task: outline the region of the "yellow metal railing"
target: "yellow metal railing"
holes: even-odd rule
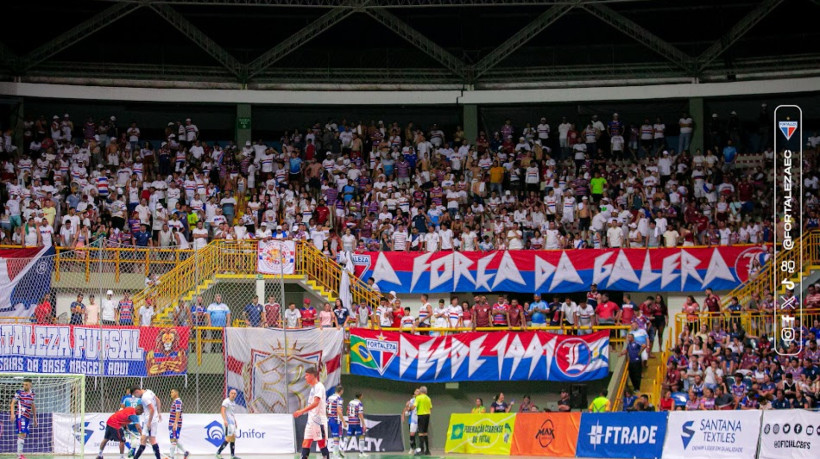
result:
[[[622,411],[623,407],[623,399],[625,390],[626,390],[628,378],[628,366],[629,360],[626,356],[623,360],[623,364],[622,372],[615,395],[614,399],[611,403],[612,410],[613,412]]]
[[[732,297],[736,296],[741,304],[747,304],[753,293],[762,293],[767,290],[773,293],[780,290],[780,286],[774,286],[775,270],[779,271],[782,263],[793,263],[797,268],[795,274],[800,273],[807,275],[809,270],[820,265],[820,230],[813,231],[804,233],[796,243],[800,250],[779,250],[775,260],[771,260],[763,267],[759,273],[745,283],[737,287],[722,298],[723,306],[727,306]],[[777,277],[782,280],[782,276]]]

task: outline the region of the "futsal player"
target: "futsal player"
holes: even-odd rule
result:
[[[318,370],[314,367],[309,367],[305,372],[305,380],[311,387],[311,391],[308,399],[309,403],[307,406],[293,413],[293,417],[297,418],[308,412],[308,419],[306,423],[301,455],[301,459],[307,459],[310,454],[310,448],[313,442],[316,441],[320,449],[321,454],[324,459],[329,459],[329,452],[327,446],[327,426],[328,422],[326,415],[326,398],[325,386],[319,381]]]
[[[338,385],[335,389],[335,393],[327,398],[327,412],[330,442],[330,453],[335,457],[344,457],[341,448],[341,434],[343,431],[345,422],[343,413],[344,407],[343,394],[344,390],[342,386]]]
[[[360,457],[366,457],[369,456],[365,453],[364,448],[365,443],[364,436],[366,433],[366,427],[364,419],[364,409],[361,401],[362,393],[356,393],[354,399],[349,402],[348,406],[347,421],[348,423],[347,436],[356,438],[357,443],[360,455]]]
[[[159,399],[153,391],[146,389],[132,388],[132,394],[140,398],[143,411],[140,422],[142,426],[140,440],[140,445],[135,454],[133,459],[139,459],[146,447],[146,442],[150,442],[156,459],[161,459],[160,449],[156,437],[159,430],[159,423],[161,420],[161,404]]]
[[[184,451],[184,457],[187,458],[190,452],[186,450],[180,441],[180,433],[182,425],[182,419],[183,405],[177,389],[171,389],[170,396],[172,401],[169,416],[169,437],[171,445],[169,455],[170,459],[175,459],[177,451]]]
[[[122,459],[124,456],[125,441],[124,440],[124,428],[129,425],[136,422],[138,417],[143,413],[143,408],[141,404],[134,407],[127,407],[119,410],[110,416],[106,422],[106,427],[103,440],[100,444],[99,454],[96,459],[102,459],[104,449],[108,441],[115,441],[119,443],[120,457]],[[138,431],[140,428],[136,423]]]
[[[10,413],[15,419],[15,424],[17,436],[17,451],[18,459],[24,459],[23,450],[26,437],[29,435],[29,426],[37,427],[35,399],[35,395],[32,390],[32,380],[27,378],[23,380],[22,388],[16,391],[10,405]]]
[[[227,445],[230,445],[231,459],[240,459],[235,456],[235,438],[237,429],[237,425],[235,415],[236,405],[235,401],[238,394],[236,389],[231,389],[228,394],[227,398],[223,400],[221,408],[221,415],[223,419],[224,431],[224,437],[223,442],[218,449],[216,456],[217,459],[222,459],[221,453]]]

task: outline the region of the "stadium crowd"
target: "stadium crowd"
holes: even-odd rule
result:
[[[661,405],[664,409],[706,410],[713,409],[757,409],[820,408],[820,350],[817,345],[820,334],[820,284],[809,286],[803,302],[804,316],[795,318],[794,339],[788,341],[773,338],[773,310],[784,305],[791,308],[801,301],[791,290],[776,301],[770,292],[763,295],[755,294],[748,304],[742,305],[733,297],[725,311],[720,311],[720,300],[713,292],[708,292],[702,309],[691,296],[684,307],[684,314],[687,320],[667,361]],[[740,311],[753,313],[752,322],[745,326],[739,315]],[[705,316],[697,316],[697,312],[710,312]],[[718,310],[726,315],[716,315]]]
[[[688,151],[694,127],[691,117],[684,113],[673,130],[660,119],[625,122],[615,112],[606,123],[596,115],[573,122],[564,118],[552,128],[545,118],[518,128],[508,120],[496,130],[468,140],[460,127],[447,133],[435,123],[423,130],[411,123],[401,128],[398,123],[329,121],[286,132],[278,142],[219,143],[208,140],[192,120],[169,122],[160,141],[148,141],[135,121],[122,124],[113,116],[97,121],[91,117],[76,125],[69,114],[25,121],[22,151],[12,144],[12,132],[4,136],[0,165],[5,187],[0,191],[2,242],[31,246],[54,245],[79,248],[100,240],[111,246],[200,248],[214,239],[279,238],[309,239],[328,255],[357,250],[494,250],[754,244],[770,241],[778,224],[771,219],[771,178],[761,163],[749,169],[738,166],[739,153],[749,144],[735,114],[724,124],[716,117],[704,130],[710,147],[704,151]],[[804,165],[806,228],[820,227],[816,212],[820,182],[812,149]],[[756,141],[766,159],[773,156],[767,139]],[[678,133],[678,145],[667,145],[667,129]],[[761,108],[761,120],[771,115],[765,106]]]

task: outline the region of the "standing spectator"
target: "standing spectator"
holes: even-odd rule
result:
[[[276,301],[274,296],[270,296],[267,303],[264,306],[265,312],[264,310],[265,323],[267,327],[276,328],[282,328],[283,326],[281,316],[281,305]]]
[[[192,326],[195,328],[207,326],[208,322],[208,316],[207,307],[204,303],[204,298],[199,294],[190,309],[190,313],[192,318]]]
[[[287,310],[285,312],[285,328],[301,328],[301,315],[300,311],[296,309],[295,303],[290,303]]]
[[[319,312],[319,329],[334,327],[332,328],[338,328],[338,325],[335,314],[332,311],[329,303],[325,302],[322,311]]]
[[[51,324],[52,322],[53,309],[50,300],[50,295],[46,293],[43,297],[40,303],[36,307],[34,313],[34,317],[35,323],[40,325]]]
[[[70,325],[84,325],[86,320],[87,313],[85,304],[83,302],[83,294],[81,293],[77,295],[76,301],[72,302],[70,306],[71,317],[70,318]]]
[[[476,302],[472,309],[472,330],[474,331],[478,328],[486,328],[491,327],[492,308],[490,306],[486,301],[485,297],[476,297]]]
[[[122,326],[133,326],[134,308],[133,301],[129,298],[129,294],[126,290],[123,295],[123,299],[119,301],[117,308],[118,312],[119,320],[119,324]]]
[[[214,300],[207,308],[208,327],[218,327],[223,328],[231,325],[231,312],[227,304],[223,303],[221,294],[216,294]],[[222,352],[222,345],[221,343],[223,331],[221,330],[211,330],[209,338],[212,340],[218,340],[218,343],[212,343],[212,352]]]
[[[155,315],[155,311],[153,306],[153,302],[146,298],[146,303],[140,309],[139,307],[140,325],[142,327],[150,327],[152,323],[152,320]]]
[[[93,294],[89,296],[89,303],[86,307],[86,318],[85,325],[92,325],[96,326],[99,325],[100,313],[100,308],[99,304],[95,302],[95,297]]]
[[[248,326],[253,327],[259,327],[266,322],[265,317],[265,308],[259,303],[257,295],[254,295],[252,301],[246,305],[243,311],[245,320]]]
[[[336,317],[336,323],[339,328],[346,328],[351,319],[350,315],[350,311],[345,307],[340,299],[337,299],[334,306],[333,312]],[[405,317],[409,316],[409,314],[406,314]]]
[[[541,300],[541,295],[537,293],[534,295],[534,299],[532,303],[530,303],[528,314],[530,318],[529,325],[538,327],[542,327],[546,326],[546,314],[548,310],[548,306],[545,302]]]
[[[119,310],[117,305],[113,299],[113,291],[109,289],[106,293],[106,299],[103,300],[102,304],[101,315],[102,325],[107,326],[112,326],[117,325],[118,321]]]
[[[641,382],[643,366],[642,361],[642,354],[645,349],[645,345],[641,345],[636,342],[633,334],[631,331],[627,336],[627,343],[624,350],[621,353],[621,355],[628,355],[629,362],[628,365],[628,374],[634,391],[639,391]]]
[[[569,393],[566,388],[562,388],[560,393],[560,397],[557,403],[558,411],[561,412],[567,412],[571,411],[571,406]]]
[[[311,327],[315,327],[315,322],[318,316],[318,311],[311,304],[311,300],[307,298],[303,300],[304,306],[300,312],[301,322],[301,328]]]
[[[694,125],[693,119],[685,112],[684,112],[679,120],[679,126],[680,130],[677,153],[680,154],[686,151],[688,152],[692,138]]]

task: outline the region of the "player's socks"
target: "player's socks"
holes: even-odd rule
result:
[[[235,457],[235,442],[230,442],[230,448],[231,456],[234,457]]]
[[[327,447],[326,446],[320,449],[323,458],[325,459],[329,459],[330,458],[330,454]]]
[[[171,443],[169,454],[169,459],[174,459],[176,455],[177,447],[176,443]]]
[[[155,444],[151,446],[155,454],[156,459],[162,459],[161,456],[160,448],[158,444]]]
[[[223,440],[222,446],[221,444],[219,448],[218,447],[217,455],[220,455],[224,449],[228,444],[228,442]]]
[[[410,437],[410,441],[411,451],[415,451],[417,442],[416,444],[417,433],[413,433]]]
[[[310,448],[303,447],[301,453],[301,457],[302,459],[306,459],[309,457],[310,453]]]
[[[134,456],[134,459],[139,459],[139,458],[145,449],[147,447],[144,445],[140,445],[136,452]]]
[[[17,452],[18,456],[22,456],[24,445],[25,440],[23,438],[19,438],[18,436],[17,443]]]
[[[365,454],[364,447],[365,449],[365,442],[364,438],[359,438],[358,442],[358,446],[360,454]]]

